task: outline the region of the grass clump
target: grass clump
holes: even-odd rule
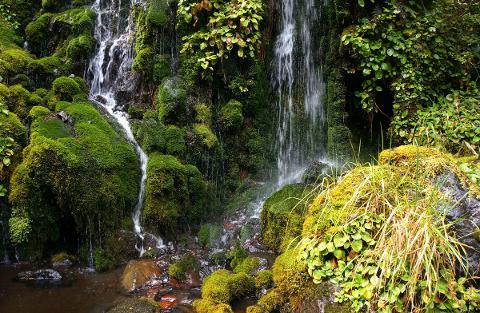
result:
[[[305,262],[309,274],[317,284],[328,280],[340,286],[339,291],[335,293],[336,301],[351,303],[353,311],[386,312],[468,312],[479,310],[480,305],[480,291],[472,286],[472,281],[459,277],[468,272],[465,255],[465,247],[452,232],[453,224],[446,221],[446,214],[457,204],[452,198],[441,191],[441,184],[435,183],[435,177],[447,171],[453,172],[468,188],[468,182],[451,157],[431,148],[404,146],[381,152],[378,166],[365,166],[355,168],[338,181],[327,186],[311,205],[303,232],[305,237],[301,244],[300,258]]]

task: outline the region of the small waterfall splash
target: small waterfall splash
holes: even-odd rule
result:
[[[278,155],[277,159],[278,177],[277,183],[278,187],[297,181],[312,161],[324,158],[325,154],[324,143],[324,128],[325,122],[323,102],[323,97],[325,93],[325,85],[323,81],[323,74],[320,60],[315,60],[316,52],[320,48],[315,45],[314,28],[319,23],[320,15],[314,0],[285,0],[278,2],[281,13],[278,36],[276,40],[274,53],[272,82],[279,110],[277,136],[277,147]]]
[[[132,8],[138,1],[134,0],[95,0],[92,9],[97,13],[95,32],[94,36],[98,44],[97,52],[90,61],[88,72],[90,84],[90,99],[103,107],[110,116],[114,118],[123,131],[126,138],[133,146],[139,158],[141,174],[140,188],[137,203],[133,213],[134,230],[141,242],[135,246],[142,256],[144,251],[143,243],[145,236],[141,223],[141,211],[143,207],[146,183],[148,157],[134,137],[129,121],[129,116],[118,103],[117,96],[119,91],[133,91],[135,85],[134,76],[131,72],[133,61],[133,47],[134,27]],[[163,247],[162,238],[157,238],[157,247]]]

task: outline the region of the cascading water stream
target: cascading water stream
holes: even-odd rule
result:
[[[297,181],[311,162],[324,158],[325,153],[324,144],[324,128],[325,120],[324,116],[323,97],[325,93],[321,63],[314,58],[319,48],[315,46],[314,33],[314,27],[319,24],[319,9],[315,4],[315,0],[285,0],[279,2],[281,14],[279,28],[279,34],[276,40],[274,53],[272,82],[277,99],[277,103],[279,110],[277,136],[277,160],[278,176],[277,183],[278,187]]]
[[[142,243],[136,246],[141,256],[144,252],[143,242],[145,235],[140,219],[144,201],[147,172],[148,157],[134,137],[129,121],[129,115],[121,109],[117,101],[117,91],[121,88],[131,88],[135,85],[131,81],[132,74],[131,69],[133,62],[133,53],[132,40],[134,35],[132,14],[124,12],[132,12],[132,8],[136,1],[132,0],[108,0],[95,0],[92,9],[97,13],[95,32],[94,36],[98,44],[98,50],[90,62],[88,73],[90,84],[90,99],[100,105],[118,124],[122,129],[126,138],[135,149],[140,161],[141,177],[138,199],[132,218],[134,223],[134,230]],[[157,238],[157,248],[163,247],[162,238]]]

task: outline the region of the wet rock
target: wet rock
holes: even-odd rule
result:
[[[313,161],[306,170],[303,175],[302,180],[304,183],[309,184],[321,182],[322,179],[327,175],[328,175],[332,167],[332,165],[328,163],[320,161]]]
[[[40,269],[42,270],[32,271],[28,271],[20,272],[17,276],[19,280],[24,281],[57,281],[62,279],[62,277],[60,273],[52,269]]]
[[[159,302],[160,307],[165,310],[170,309],[172,309],[178,306],[178,303],[177,298],[175,295],[171,294],[169,295],[162,296]]]
[[[470,196],[454,173],[448,172],[437,177],[436,182],[440,187],[440,190],[453,198],[455,205],[448,211],[446,216],[447,222],[453,222],[452,229],[456,236],[466,247],[469,271],[472,276],[478,276],[480,273],[480,200]]]
[[[154,261],[148,260],[138,260],[140,261],[133,260],[128,263],[122,275],[121,280],[122,287],[129,292],[135,291],[135,290],[140,288],[150,281],[160,278],[163,272],[157,265]]]
[[[109,313],[152,313],[156,312],[156,307],[146,302],[139,299],[133,298],[124,301],[114,306],[114,307],[107,311]]]

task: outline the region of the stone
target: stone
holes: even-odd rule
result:
[[[31,271],[27,271],[21,272],[17,274],[18,279],[22,281],[43,281],[47,280],[52,281],[57,281],[62,279],[62,277],[60,273],[52,269],[39,269],[41,270]]]
[[[109,313],[152,313],[156,312],[156,307],[146,302],[136,298],[129,298],[114,306],[114,307],[107,311]]]
[[[302,177],[302,182],[307,184],[320,183],[321,183],[322,179],[329,174],[330,174],[332,167],[332,165],[328,163],[320,161],[313,161],[308,167],[305,171]]]
[[[148,260],[131,260],[125,268],[121,278],[121,282],[122,286],[126,291],[131,292],[136,290],[140,288],[153,279],[160,278],[163,272],[157,265],[154,261]]]
[[[473,276],[478,276],[480,272],[480,200],[471,196],[464,188],[456,175],[451,172],[447,172],[436,177],[436,183],[440,186],[440,190],[445,194],[452,197],[454,205],[446,214],[446,222],[453,224],[451,229],[455,234],[459,241],[463,243],[466,247],[469,274]]]

